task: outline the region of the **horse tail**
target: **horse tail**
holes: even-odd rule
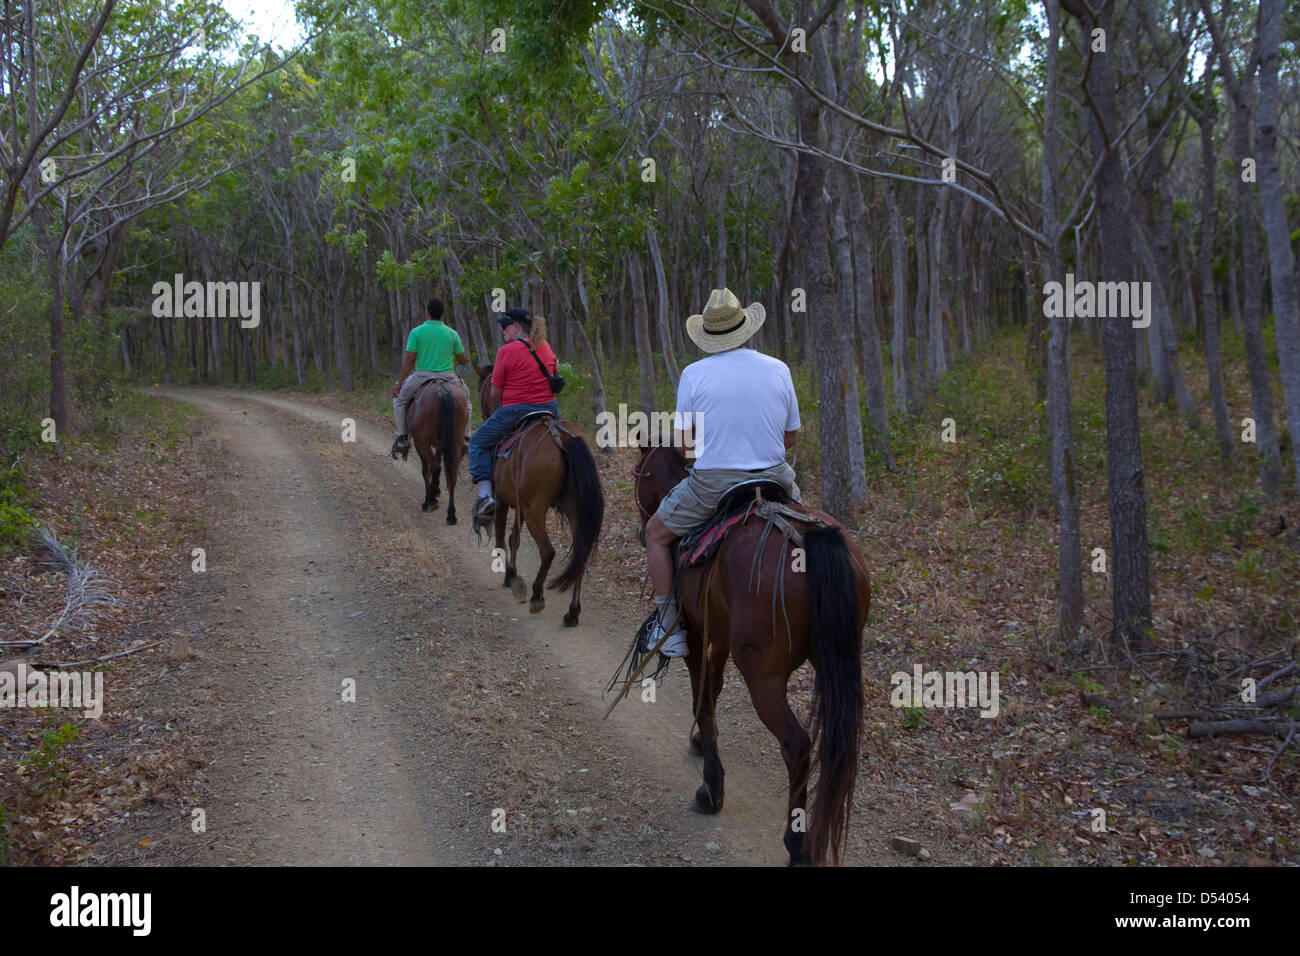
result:
[[[809,854],[813,864],[825,863],[828,848],[836,865],[846,840],[858,765],[863,695],[862,685],[859,583],[853,560],[839,527],[813,528],[804,534],[811,602],[812,659],[815,670],[813,712],[819,776],[814,793],[808,827]]]
[[[449,388],[440,388],[438,402],[439,439],[448,477],[448,486],[450,487],[459,466],[460,441],[456,434],[455,399]]]
[[[596,464],[589,447],[583,438],[575,435],[568,438],[565,447],[565,477],[563,495],[563,509],[571,527],[573,538],[568,562],[562,572],[549,585],[550,589],[567,590],[579,579],[595,549],[603,521],[604,497]]]

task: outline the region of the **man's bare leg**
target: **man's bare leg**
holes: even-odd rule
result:
[[[645,530],[647,562],[654,592],[658,621],[648,634],[648,649],[658,644],[666,628],[673,629],[659,651],[669,657],[683,656],[687,649],[685,635],[678,625],[679,611],[675,597],[670,597],[673,581],[672,557],[670,547],[677,535],[666,527],[656,514],[648,522]]]

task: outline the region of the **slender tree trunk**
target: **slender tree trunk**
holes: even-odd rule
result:
[[[1276,498],[1282,486],[1282,471],[1277,429],[1274,416],[1272,392],[1263,335],[1263,293],[1264,277],[1260,265],[1259,243],[1255,220],[1256,185],[1243,180],[1241,165],[1246,158],[1254,158],[1251,143],[1251,104],[1255,63],[1253,54],[1245,58],[1249,66],[1239,75],[1226,47],[1221,30],[1225,26],[1230,3],[1225,2],[1225,23],[1221,27],[1210,6],[1210,0],[1200,0],[1200,6],[1211,31],[1215,51],[1220,60],[1221,74],[1233,105],[1231,122],[1234,165],[1235,206],[1240,227],[1241,256],[1242,328],[1245,340],[1262,489],[1269,500]]]
[[[1279,363],[1297,481],[1300,482],[1300,311],[1294,273],[1295,263],[1286,213],[1277,149],[1278,77],[1282,12],[1279,0],[1259,0],[1258,31],[1260,58],[1260,94],[1257,133],[1259,186],[1269,258],[1272,298]]]
[[[889,415],[884,385],[882,351],[876,306],[873,252],[871,241],[869,217],[856,176],[847,170],[841,170],[841,188],[847,196],[847,209],[852,230],[853,246],[853,273],[847,279],[854,282],[854,300],[862,341],[862,358],[869,418],[871,423],[874,444],[882,462],[890,469],[895,466],[889,437]]]
[[[1234,456],[1236,443],[1230,420],[1224,391],[1221,366],[1220,323],[1213,270],[1213,258],[1216,229],[1215,177],[1216,159],[1213,142],[1214,114],[1209,111],[1213,100],[1213,70],[1207,65],[1205,72],[1205,95],[1201,109],[1193,114],[1200,127],[1202,159],[1201,200],[1201,231],[1199,251],[1197,259],[1210,401],[1216,436],[1221,458],[1229,462]]]
[[[637,358],[640,375],[641,405],[642,410],[648,413],[656,409],[654,367],[649,328],[648,307],[641,263],[633,253],[628,259],[629,269],[629,280],[632,287],[633,313]]]
[[[857,381],[853,363],[852,318],[855,314],[854,299],[854,274],[851,240],[844,221],[843,202],[837,202],[833,217],[833,233],[837,274],[839,314],[843,320],[839,323],[842,354],[847,357],[843,399],[846,420],[850,503],[853,508],[865,507],[867,499],[865,459]]]
[[[1148,304],[1152,328],[1159,328],[1158,343],[1167,384],[1192,429],[1200,429],[1199,417],[1182,372],[1177,353],[1175,333],[1171,319],[1167,279],[1169,270],[1160,266],[1148,243],[1138,220],[1132,219],[1134,244],[1147,274],[1153,276],[1151,300]]]
[[[1050,441],[1050,475],[1058,532],[1057,606],[1058,635],[1062,641],[1072,644],[1079,634],[1084,606],[1081,559],[1082,553],[1079,524],[1079,497],[1074,475],[1070,367],[1070,319],[1063,314],[1050,318],[1050,339],[1047,352],[1047,373],[1046,392]],[[1046,81],[1042,167],[1043,233],[1050,242],[1043,255],[1043,283],[1064,281],[1059,215],[1059,57],[1060,11],[1057,0],[1045,0],[1044,7],[1049,30],[1046,58]]]
[[[1106,318],[1102,327],[1106,389],[1108,482],[1112,556],[1112,637],[1115,643],[1135,650],[1149,645],[1151,620],[1149,561],[1145,515],[1145,494],[1140,441],[1133,330],[1129,319]],[[1089,122],[1092,160],[1101,164],[1094,188],[1101,241],[1103,271],[1107,281],[1128,281],[1132,278],[1131,217],[1117,146],[1109,141],[1120,129],[1112,65],[1108,54],[1092,54],[1085,84],[1094,106]],[[1096,27],[1113,37],[1111,18],[1114,0],[1104,0],[1091,11],[1074,0],[1061,4],[1081,19],[1086,37]]]
[[[654,227],[647,227],[647,240],[649,253],[654,267],[658,294],[658,329],[662,344],[664,362],[674,394],[680,377],[674,351],[672,332],[669,323],[671,300],[662,257]]]
[[[895,409],[904,412],[910,409],[914,399],[911,364],[908,360],[907,341],[907,308],[906,243],[903,235],[902,222],[892,185],[887,180],[883,188],[884,199],[888,213],[891,250],[893,325],[892,342],[893,380]]]
[[[915,356],[914,361],[916,390],[918,394],[928,394],[933,389],[934,381],[929,362],[929,350],[927,330],[928,302],[930,293],[927,249],[929,244],[923,225],[927,220],[924,216],[923,191],[918,188],[914,224],[914,240],[917,266],[916,270],[917,288],[913,317],[915,332]]]

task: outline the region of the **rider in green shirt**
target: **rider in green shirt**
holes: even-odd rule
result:
[[[426,321],[411,330],[406,345],[401,373],[393,389],[394,417],[398,434],[392,450],[394,454],[404,452],[410,445],[405,431],[407,407],[420,386],[430,379],[443,380],[458,387],[465,392],[467,410],[471,410],[469,391],[454,370],[455,363],[467,364],[469,360],[459,334],[441,321],[445,305],[437,298],[431,298],[426,307]],[[465,439],[469,438],[469,415],[467,414]]]

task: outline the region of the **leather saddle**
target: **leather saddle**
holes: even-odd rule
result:
[[[712,557],[728,533],[758,510],[760,503],[790,504],[791,499],[780,484],[769,479],[750,479],[734,485],[724,494],[710,519],[688,532],[677,540],[677,564],[679,571],[704,563]],[[762,492],[762,501],[755,492]]]
[[[517,424],[514,430],[498,444],[494,457],[503,459],[509,457],[516,449],[522,436],[533,424],[545,424],[548,432],[563,451],[564,444],[561,435],[573,435],[554,414],[548,411],[535,411],[527,413]]]

